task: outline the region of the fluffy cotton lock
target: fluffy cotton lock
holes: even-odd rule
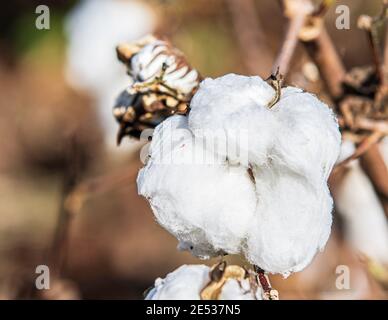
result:
[[[179,240],[179,247],[190,251],[196,256],[205,258],[225,253],[239,253],[244,255],[250,262],[271,273],[280,273],[284,275],[301,270],[310,263],[317,251],[322,250],[330,234],[331,224],[332,199],[327,186],[327,179],[339,153],[341,139],[337,123],[332,110],[313,95],[293,87],[282,88],[280,100],[271,108],[267,107],[275,95],[274,89],[259,77],[248,77],[231,74],[220,78],[204,80],[191,102],[191,111],[188,116],[173,116],[157,127],[151,144],[148,162],[140,172],[138,178],[138,192],[148,199],[158,222]]]
[[[202,290],[209,284],[211,269],[205,265],[184,265],[169,274],[163,279],[158,277],[155,281],[154,286],[149,292],[145,298],[147,300],[200,300]],[[262,300],[262,291],[259,286],[254,293],[251,287],[248,278],[242,280],[232,279],[228,279],[223,285],[218,298],[220,300]]]

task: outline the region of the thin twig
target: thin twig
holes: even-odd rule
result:
[[[313,12],[313,16],[316,17],[323,17],[326,13],[330,7],[335,1],[336,0],[323,0],[315,11]]]
[[[380,132],[383,136],[388,136],[388,122],[386,121],[379,121],[371,120],[367,118],[362,118],[362,117],[357,119],[357,126],[362,129],[376,131]]]
[[[382,83],[386,86],[388,86],[388,26],[386,23],[385,26],[385,37],[384,41],[385,41],[384,45],[383,60],[383,65],[384,75]],[[384,4],[388,5],[388,0],[387,0],[383,2],[385,3]]]
[[[378,194],[386,215],[388,216],[388,170],[377,144],[375,144],[369,148],[369,149],[360,159],[363,169],[368,176]],[[385,37],[384,51],[382,60],[382,64],[378,65],[380,84],[376,94],[374,104],[378,107],[383,106],[385,109],[384,100],[388,94],[388,31],[387,24],[385,23],[386,32]],[[386,137],[388,134],[388,121],[384,121],[374,122],[364,118],[363,123],[364,127],[369,125],[382,132],[383,132]],[[388,0],[384,0],[383,3],[382,10],[379,16],[374,19],[375,23],[386,21],[386,17],[388,8]],[[374,37],[377,38],[376,33],[373,23],[371,29],[374,33]],[[379,54],[381,55],[380,48],[377,48]],[[377,40],[375,40],[375,47],[377,47]]]
[[[378,194],[384,198],[388,202],[388,169],[386,165],[379,149],[376,144],[369,148],[369,150],[360,160],[361,165],[366,173],[370,178]]]
[[[66,199],[65,204],[66,209],[73,215],[77,214],[82,208],[85,203],[89,198],[103,194],[112,190],[116,188],[122,187],[134,182],[136,177],[137,171],[132,168],[127,169],[121,169],[116,172],[111,173],[90,179],[80,184],[69,193]]]
[[[380,45],[376,27],[378,20],[371,17],[367,15],[361,15],[358,20],[358,27],[365,31],[371,50],[376,72],[379,82],[382,82],[384,78],[384,73],[382,65],[382,61]]]
[[[376,131],[360,142],[357,147],[357,148],[353,154],[344,160],[337,164],[337,167],[345,166],[346,165],[352,161],[361,157],[368,153],[369,149],[373,146],[378,142],[380,141],[383,136],[384,135],[380,132]]]
[[[68,155],[66,163],[66,168],[64,172],[63,183],[62,198],[60,204],[58,220],[53,242],[49,257],[49,262],[52,267],[52,273],[59,277],[61,274],[66,263],[68,252],[68,246],[69,238],[73,216],[69,210],[67,209],[65,204],[67,196],[72,192],[79,178],[80,172],[79,164],[80,164],[79,154],[75,137],[73,136],[69,138]]]
[[[266,37],[262,29],[256,13],[255,5],[253,0],[225,0],[227,6],[229,11],[234,29],[236,38],[243,56],[243,60],[245,67],[250,74],[257,74],[263,77],[267,75],[273,60],[272,55],[267,45]]]
[[[330,95],[334,101],[340,98],[343,94],[343,88],[342,83],[346,73],[345,68],[325,27],[323,23],[319,23],[320,29],[316,36],[307,40],[302,40],[303,43],[310,57],[317,66]]]
[[[281,75],[283,75],[285,78],[290,68],[290,63],[296,48],[299,39],[299,35],[300,31],[304,25],[307,17],[313,13],[314,9],[309,0],[285,0],[283,3],[285,9],[285,13],[289,20],[287,29],[285,37],[278,55],[273,66],[272,73],[274,75],[278,70]]]

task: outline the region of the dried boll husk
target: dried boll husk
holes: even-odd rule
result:
[[[172,46],[170,42],[159,39],[153,36],[148,36],[132,44],[122,44],[117,47],[117,53],[118,59],[126,65],[128,74],[132,80],[130,85],[126,90],[127,94],[133,97],[133,100],[139,100],[139,105],[125,104],[120,103],[120,97],[116,102],[114,108],[114,114],[121,127],[118,139],[119,141],[125,135],[138,136],[139,128],[152,128],[166,118],[174,114],[186,114],[189,110],[189,103],[199,84],[201,78],[198,72],[189,65],[182,52]],[[129,121],[125,121],[122,117],[117,117],[115,111],[124,109],[129,109],[135,113],[135,117]],[[134,98],[140,96],[140,99]],[[146,113],[147,117],[143,117]]]

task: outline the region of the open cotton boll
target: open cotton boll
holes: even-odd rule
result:
[[[254,187],[246,170],[242,167],[230,168],[226,162],[218,161],[214,155],[204,151],[203,146],[191,133],[187,125],[187,117],[181,116],[173,116],[166,120],[156,128],[150,148],[150,157],[146,165],[140,172],[137,180],[139,193],[148,199],[158,222],[179,239],[181,249],[188,249],[197,256],[204,258],[217,255],[223,252],[238,253],[246,236],[247,228],[253,216],[256,204]]]
[[[332,218],[332,199],[327,186],[327,178],[339,154],[341,139],[337,123],[332,111],[314,96],[299,89],[290,87],[282,89],[280,99],[272,108],[267,107],[276,92],[259,77],[245,77],[231,74],[217,79],[205,79],[191,102],[191,111],[187,117],[172,117],[157,128],[156,135],[152,140],[150,158],[146,166],[141,171],[138,178],[139,193],[147,198],[159,223],[179,239],[181,248],[191,250],[194,255],[204,257],[224,253],[241,253],[252,263],[268,272],[286,275],[301,270],[309,264],[317,252],[323,249],[330,234]],[[193,159],[192,154],[203,154],[217,160],[215,165],[199,165],[192,162],[181,166],[182,159]],[[174,160],[171,164],[161,165],[156,161],[162,154],[167,154]],[[165,142],[176,141],[170,149],[162,147]],[[246,130],[245,139],[237,138],[238,132]],[[233,153],[230,144],[240,150],[241,154]],[[170,138],[178,133],[176,139]]]
[[[211,282],[210,278],[211,268],[204,265],[184,265],[170,273],[163,279],[159,278],[155,280],[154,288],[149,292],[145,298],[147,300],[200,300],[202,290]],[[218,300],[262,300],[262,291],[259,286],[254,294],[248,278],[240,280],[230,278],[225,281],[218,296]]]

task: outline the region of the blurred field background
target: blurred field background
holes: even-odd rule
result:
[[[100,83],[82,87],[82,78],[69,80],[69,34],[65,26],[72,14],[88,1],[47,0],[43,3],[50,7],[50,30],[35,29],[36,7],[41,1],[16,0],[2,4],[0,26],[0,299],[40,298],[45,299],[142,298],[142,292],[151,285],[156,277],[165,275],[184,263],[201,263],[188,254],[176,251],[176,240],[156,224],[146,201],[138,196],[135,183],[137,171],[141,166],[138,153],[142,143],[127,140],[117,149],[113,138],[110,112],[114,101],[109,99],[125,87],[108,88],[112,82],[111,70],[116,70],[125,83],[125,68],[116,60],[114,48],[108,43],[102,58],[98,59],[101,40],[100,28],[107,29],[107,35],[122,32],[120,25],[107,18],[97,21],[92,16],[82,24],[97,23],[94,33],[85,33],[81,43],[89,61],[84,67],[96,72],[90,77]],[[148,21],[141,20],[143,16],[127,12],[127,17],[134,27],[130,36],[135,39],[144,35],[135,28],[137,24],[167,37],[186,54],[191,64],[205,76],[216,77],[230,72],[268,76],[275,56],[283,38],[286,21],[277,2],[269,0],[237,1],[232,6],[228,0],[147,0],[98,0],[94,3],[131,2],[149,12]],[[280,291],[280,298],[315,299],[386,299],[387,271],[372,267],[347,240],[343,219],[336,212],[333,232],[325,252],[319,255],[308,269],[285,280],[272,276],[273,286]],[[371,64],[371,56],[365,34],[356,27],[357,17],[362,13],[374,15],[379,11],[380,1],[348,0],[335,3],[348,5],[351,10],[351,30],[337,30],[334,23],[336,16],[333,5],[326,17],[327,28],[346,67]],[[312,91],[325,98],[323,87],[301,46],[295,55],[287,82]],[[52,270],[51,291],[33,291],[36,265],[48,264]],[[351,290],[337,290],[335,286],[337,265],[348,265],[351,272]],[[68,192],[81,185],[82,196],[68,201]],[[244,47],[245,32],[259,41]],[[244,12],[250,13],[244,26],[238,18]],[[254,11],[249,10],[246,3],[254,3]],[[82,30],[76,28],[75,35],[81,36]],[[110,182],[121,178],[126,178],[117,183]],[[366,231],[373,237],[374,229]],[[104,93],[104,81],[109,92]]]

